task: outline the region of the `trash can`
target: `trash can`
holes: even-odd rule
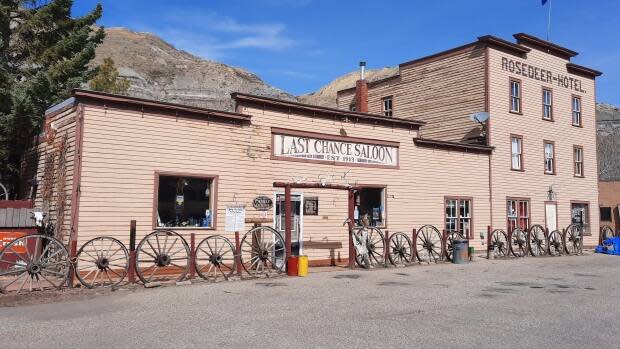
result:
[[[455,264],[463,264],[468,262],[468,239],[453,239],[453,255],[452,262]]]
[[[298,267],[298,273],[297,275],[301,277],[309,275],[308,274],[308,257],[304,255],[300,255],[302,256],[299,256]]]
[[[286,271],[287,272],[287,276],[297,276],[298,274],[298,267],[299,257],[297,256],[289,256],[287,260]]]

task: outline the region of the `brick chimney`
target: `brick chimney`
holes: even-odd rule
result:
[[[365,70],[366,62],[361,61],[360,64],[360,79],[356,81],[356,92],[355,96],[356,106],[356,112],[368,113],[368,87],[367,82],[365,79]]]

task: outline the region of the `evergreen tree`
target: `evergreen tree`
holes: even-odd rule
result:
[[[129,80],[119,77],[119,73],[112,58],[109,57],[104,59],[104,63],[97,68],[97,72],[89,84],[91,90],[117,94],[126,94],[130,86]]]
[[[72,0],[50,0],[46,1],[26,0],[0,0],[0,180],[9,186],[14,194],[17,190],[20,162],[25,150],[32,145],[32,139],[41,129],[46,108],[67,98],[72,90],[87,82],[94,75],[88,64],[94,58],[96,46],[101,43],[104,37],[103,28],[96,28],[95,24],[102,14],[102,5],[97,5],[89,14],[76,18],[71,17]]]

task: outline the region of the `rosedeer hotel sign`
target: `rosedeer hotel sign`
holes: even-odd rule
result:
[[[315,162],[342,165],[363,166],[398,167],[398,143],[377,141],[355,138],[334,136],[292,131],[294,134],[276,133],[272,134],[273,140],[273,157],[277,159]]]

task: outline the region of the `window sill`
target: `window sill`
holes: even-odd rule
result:
[[[511,171],[518,172],[525,172],[525,170],[523,169],[519,169],[511,168]]]
[[[554,122],[556,121],[552,118],[548,118],[542,117],[543,122],[544,121],[550,122]]]
[[[544,172],[545,175],[556,175],[556,173],[554,172]]]
[[[583,175],[574,175],[574,178],[585,178],[585,176]]]
[[[523,115],[523,112],[517,111],[509,110],[509,113],[519,115]]]
[[[582,128],[584,127],[581,125],[576,124],[572,124],[573,127]]]

